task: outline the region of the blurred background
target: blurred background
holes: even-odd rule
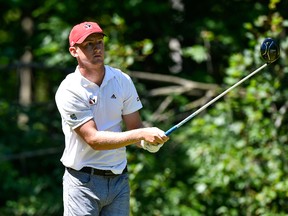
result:
[[[237,88],[172,134],[168,143],[155,155],[132,146],[127,148],[131,183],[131,215],[155,216],[210,215],[288,215],[288,160],[287,156],[288,128],[288,90],[287,86],[288,76],[287,58],[288,42],[288,0],[203,0],[199,1],[181,0],[130,0],[117,2],[110,0],[46,0],[40,1],[0,0],[0,199],[0,215],[38,215],[62,215],[62,177],[64,169],[59,160],[64,148],[64,138],[61,128],[61,120],[55,105],[54,96],[58,86],[67,74],[74,71],[77,62],[68,53],[68,35],[72,26],[83,21],[97,21],[105,31],[106,64],[119,68],[133,78],[144,107],[140,113],[146,125],[153,125],[167,130],[217,95],[265,63],[261,58],[259,48],[265,38],[270,37],[278,41],[281,51],[280,59]]]

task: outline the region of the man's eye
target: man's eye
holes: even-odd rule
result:
[[[90,46],[93,44],[90,42],[88,42],[84,44],[85,47]]]

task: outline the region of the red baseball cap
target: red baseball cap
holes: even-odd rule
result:
[[[99,25],[95,22],[85,22],[78,24],[73,27],[69,35],[69,40],[70,46],[73,46],[75,44],[81,44],[90,34],[95,33],[100,33],[104,35],[103,31]]]

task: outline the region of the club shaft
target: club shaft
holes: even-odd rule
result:
[[[202,111],[212,104],[225,95],[230,91],[241,84],[248,79],[260,71],[268,65],[266,62],[265,64],[260,67],[242,79],[226,90],[210,101],[201,107],[183,120],[177,124],[175,125],[165,132],[166,135],[169,135],[174,131],[190,120]]]

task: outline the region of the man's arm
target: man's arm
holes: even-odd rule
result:
[[[95,123],[93,119],[90,120],[75,129],[76,133],[88,144],[95,150],[107,150],[116,149],[122,147],[140,142],[141,140],[145,140],[145,141],[155,145],[160,144],[166,142],[169,138],[165,134],[165,132],[155,127],[141,128],[143,126],[138,112],[135,112],[128,115],[123,116],[124,122],[127,128],[127,131],[123,132],[98,131]]]
[[[131,114],[127,115],[125,115],[123,116],[123,120],[125,124],[127,130],[131,130],[140,128],[144,128],[144,126],[141,119],[139,112],[138,111]],[[140,141],[136,143],[135,143],[138,147],[142,148],[141,143],[140,145]]]

